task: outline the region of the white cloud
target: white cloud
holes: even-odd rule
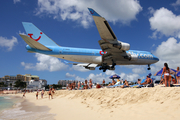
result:
[[[76,80],[83,82],[85,81],[85,79],[78,76],[76,76],[75,79]]]
[[[38,0],[38,7],[36,11],[36,14],[39,15],[46,13],[48,15],[53,16],[54,19],[68,20],[67,19],[74,21],[78,21],[83,27],[87,28],[89,27],[91,22],[93,21],[91,16],[88,11],[87,8],[91,7],[97,11],[98,13],[104,17],[109,21],[116,22],[120,22],[124,24],[130,23],[132,20],[136,20],[136,16],[141,10],[142,12],[142,8],[140,5],[138,0],[115,0],[111,1],[111,4],[108,3],[110,3],[109,0],[99,0],[88,0],[90,1],[84,0]]]
[[[180,6],[180,0],[175,1],[177,2],[171,4],[173,7],[174,5],[175,10],[178,10],[178,6]]]
[[[140,65],[138,66],[137,64],[136,67],[135,67],[132,69],[133,73],[140,74],[146,73],[146,69],[147,67]]]
[[[103,80],[104,78],[107,83],[107,76],[106,78],[105,74],[99,73],[101,74],[95,74],[91,73],[87,78],[87,80],[92,79],[93,82],[99,82],[101,84]]]
[[[139,77],[140,78],[141,77],[137,74],[129,74],[121,73],[120,75],[121,79],[129,81],[137,81]]]
[[[12,36],[12,39],[8,39],[4,37],[0,36],[0,46],[3,47],[7,47],[8,52],[9,51],[13,50],[12,49],[15,45],[15,44],[19,43],[18,42],[16,37]]]
[[[74,74],[66,73],[66,77],[68,78],[75,77],[77,76]]]
[[[36,53],[35,57],[36,57],[38,62],[35,64],[35,65],[31,63],[27,63],[21,62],[21,65],[25,67],[25,69],[33,69],[38,71],[42,71],[47,70],[51,72],[54,71],[64,70],[68,68],[68,65],[67,65],[63,63],[59,60],[57,59],[59,58],[52,57],[50,56],[37,53]]]
[[[166,41],[163,42],[159,45],[154,53],[159,59],[159,60],[160,61],[155,64],[158,69],[162,69],[160,68],[164,67],[164,63],[166,62],[168,63],[170,68],[172,68],[176,69],[178,65],[179,67],[180,65],[180,51],[179,53],[180,49],[180,42],[179,42],[174,38],[172,37],[170,38]]]
[[[18,3],[16,2],[21,2],[21,0],[13,0],[14,4]]]
[[[116,74],[115,71],[111,70],[107,70],[105,73],[105,74],[110,76]]]
[[[152,11],[152,8],[150,12],[152,12],[153,13],[153,15],[149,20],[151,28],[154,32],[152,36],[154,38],[156,38],[159,33],[159,35],[172,36],[180,38],[180,15],[176,16],[173,12],[163,7],[153,12]]]

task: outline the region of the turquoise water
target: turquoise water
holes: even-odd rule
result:
[[[0,96],[0,111],[14,107],[12,106],[16,104],[16,101],[17,103],[20,99],[20,98],[5,96]]]

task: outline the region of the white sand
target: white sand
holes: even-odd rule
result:
[[[54,99],[49,100],[47,93],[44,95],[44,99],[41,99],[39,94],[39,98],[40,99],[36,100],[35,93],[27,93],[25,99],[33,103],[37,106],[47,106],[51,109],[49,112],[57,115],[53,119],[60,120],[71,120],[69,119],[78,120],[153,120],[180,120],[180,88],[176,87],[173,88],[157,87],[155,88],[124,88],[126,89],[118,88],[112,88],[108,89],[106,88],[102,89],[82,90],[75,90],[71,91],[65,90],[56,91],[55,96],[54,94]],[[19,95],[22,96],[22,94]]]

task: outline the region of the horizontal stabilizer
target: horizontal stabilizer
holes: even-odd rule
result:
[[[26,43],[32,48],[38,49],[41,50],[51,51],[52,50],[48,48],[36,41],[25,35],[19,34]]]

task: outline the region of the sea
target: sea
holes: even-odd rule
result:
[[[22,99],[18,97],[4,96],[0,96],[0,112],[4,111],[2,110],[6,110],[12,108],[14,107],[12,106],[14,106],[21,102],[22,100]]]
[[[24,105],[23,105],[26,100],[24,98],[11,96],[0,96],[0,120],[26,120],[24,119],[29,120],[45,120],[49,119],[54,120],[53,117],[56,115],[48,113],[47,111],[43,111],[43,110],[38,112],[36,111],[31,110],[27,111],[23,109],[22,109]],[[40,108],[36,106],[35,106],[33,107]],[[31,105],[31,103],[28,103],[29,104]],[[27,102],[25,103],[27,104]],[[25,106],[27,106],[26,104]]]

